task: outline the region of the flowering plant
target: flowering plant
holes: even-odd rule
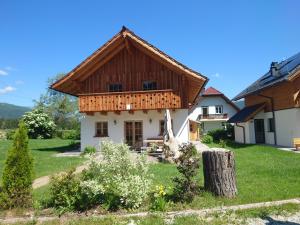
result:
[[[165,211],[166,209],[167,204],[166,195],[166,187],[162,185],[157,185],[159,186],[155,186],[155,189],[153,193],[152,192],[151,201],[151,209],[155,211]]]

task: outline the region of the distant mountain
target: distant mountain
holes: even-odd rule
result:
[[[11,119],[19,118],[23,116],[25,112],[31,111],[31,108],[27,107],[19,106],[11,104],[5,103],[0,103],[0,118]]]

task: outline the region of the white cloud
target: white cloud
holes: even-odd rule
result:
[[[5,66],[7,67],[3,68],[7,71],[17,71],[17,69],[13,67],[9,66]]]
[[[17,85],[21,85],[24,84],[24,81],[20,80],[19,80],[15,81],[16,86]]]
[[[1,89],[0,87],[0,94],[4,94],[15,91],[17,89],[11,86],[7,86]]]
[[[218,73],[216,73],[212,76],[219,78],[220,76],[220,74]]]
[[[4,70],[0,69],[0,76],[4,76],[8,75],[8,72]]]

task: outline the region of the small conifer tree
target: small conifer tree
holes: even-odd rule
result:
[[[13,139],[13,146],[9,149],[6,160],[3,173],[2,180],[2,196],[5,196],[5,201],[3,201],[2,206],[6,208],[23,207],[27,207],[31,206],[32,202],[32,192],[33,170],[33,160],[28,148],[28,138],[26,126],[23,122],[20,122]]]

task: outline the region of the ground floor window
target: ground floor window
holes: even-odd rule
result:
[[[108,135],[108,122],[106,121],[102,121],[100,122],[96,122],[95,137],[107,137]]]
[[[160,120],[159,123],[159,136],[163,136],[164,132],[164,128],[165,122],[164,120]],[[171,120],[171,126],[173,130],[173,120]]]
[[[275,128],[274,122],[274,118],[269,118],[268,121],[268,131],[270,132],[274,132]]]

